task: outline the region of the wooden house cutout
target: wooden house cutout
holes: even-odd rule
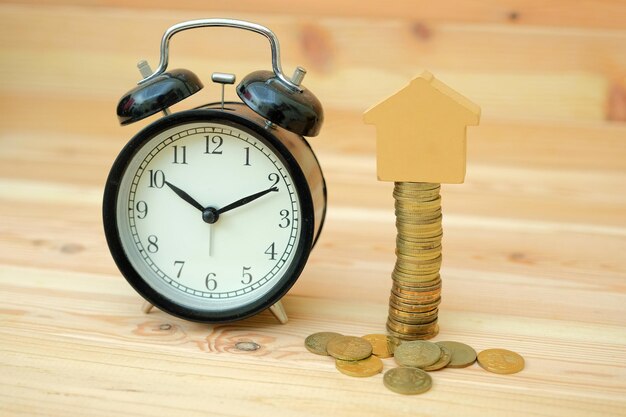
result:
[[[382,181],[411,182],[453,183],[464,183],[466,168],[466,126],[479,124],[480,107],[435,78],[432,74],[426,71],[412,80],[409,85],[364,112],[364,123],[376,125],[377,135],[377,178]]]

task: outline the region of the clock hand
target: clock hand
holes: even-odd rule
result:
[[[217,214],[219,215],[231,210],[239,207],[249,203],[271,192],[277,192],[279,188],[274,186],[268,189],[261,191],[238,200],[228,205],[221,208],[221,209],[217,210]]]
[[[185,201],[194,207],[201,211],[204,211],[204,207],[184,191],[172,184],[165,180],[165,184],[180,197]]]

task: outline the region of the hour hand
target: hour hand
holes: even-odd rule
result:
[[[256,193],[240,199],[228,205],[221,208],[221,209],[217,210],[217,214],[221,214],[249,203],[271,192],[277,192],[278,188],[274,186],[268,189]]]
[[[167,181],[165,181],[165,184],[181,198],[188,203],[194,207],[202,212],[204,209],[204,207],[184,191]]]

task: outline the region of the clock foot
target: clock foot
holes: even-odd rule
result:
[[[269,308],[270,311],[278,321],[282,324],[286,324],[288,320],[288,318],[285,310],[283,306],[281,301],[279,301],[273,305]]]
[[[141,309],[144,314],[149,314],[154,307],[155,306],[145,300],[144,303],[142,305]]]

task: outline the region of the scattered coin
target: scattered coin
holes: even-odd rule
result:
[[[372,354],[377,356],[380,358],[388,358],[393,356],[396,346],[398,346],[400,341],[396,338],[392,336],[381,334],[369,334],[362,337],[364,339],[368,341],[372,346]]]
[[[327,349],[327,345],[330,340],[336,337],[343,336],[341,334],[333,332],[320,332],[309,335],[305,340],[305,345],[306,349],[315,354],[320,355],[328,356]]]
[[[399,394],[410,395],[419,394],[428,391],[432,385],[432,379],[427,373],[420,369],[407,367],[400,367],[389,370],[385,373],[383,379],[384,385],[390,390]]]
[[[423,370],[428,372],[442,369],[447,366],[450,362],[452,356],[452,352],[444,346],[439,346],[442,352],[441,356],[438,361],[433,364],[426,367],[422,368]]]
[[[475,362],[477,357],[475,350],[466,344],[452,341],[444,341],[434,343],[422,340],[405,341],[393,336],[381,334],[369,334],[362,337],[346,336],[333,332],[321,332],[310,335],[305,341],[305,346],[310,352],[320,355],[329,355],[335,358],[335,366],[340,372],[353,377],[369,377],[382,372],[383,364],[380,358],[387,358],[393,356],[400,367],[387,371],[383,377],[384,385],[392,391],[402,394],[418,394],[429,390],[432,384],[432,379],[425,371],[436,371],[446,367],[457,368],[467,367]],[[488,349],[481,352],[478,356],[479,365],[487,371],[500,374],[512,374],[520,371],[525,367],[524,359],[517,353],[503,349]]]
[[[419,340],[413,341],[406,341],[402,343],[395,349],[394,356],[397,363],[401,366],[423,368],[432,365],[439,360],[442,354],[440,347],[436,344],[431,342]]]
[[[442,346],[447,348],[451,351],[452,355],[450,362],[447,366],[451,368],[462,368],[472,365],[476,360],[476,354],[475,350],[471,347],[463,343],[451,341],[443,341],[435,343],[440,346]]]
[[[478,353],[478,362],[481,367],[490,372],[501,374],[511,374],[519,372],[524,368],[525,364],[523,357],[516,353],[505,349],[488,349]]]
[[[349,336],[339,336],[330,340],[327,345],[327,353],[337,359],[352,361],[362,360],[368,357],[372,354],[372,345],[366,340],[359,337]]]
[[[379,357],[372,355],[365,359],[356,361],[348,361],[336,359],[336,369],[342,373],[354,377],[369,377],[382,372],[383,367],[383,363]]]

